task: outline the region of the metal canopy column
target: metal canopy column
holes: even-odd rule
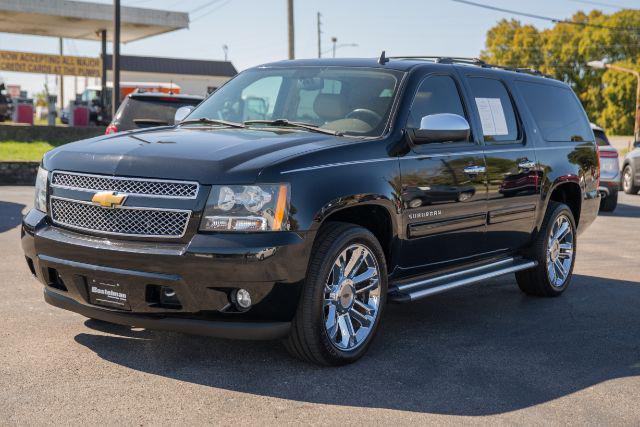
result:
[[[113,82],[112,105],[112,117],[115,117],[118,108],[120,103],[120,41],[121,19],[121,0],[114,0],[114,23],[113,46]]]
[[[101,57],[102,61],[101,68],[102,66],[101,77],[101,105],[104,110],[108,106],[106,105],[107,101],[107,62],[106,64],[107,56],[107,29],[100,30],[101,40]]]

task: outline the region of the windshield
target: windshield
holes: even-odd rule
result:
[[[188,120],[204,118],[237,122],[243,122],[255,120],[286,120],[290,122],[301,122],[346,134],[362,136],[376,136],[381,135],[387,124],[392,104],[402,73],[397,71],[365,68],[319,67],[300,67],[296,68],[261,68],[249,70],[240,74],[215,92],[188,116]],[[268,126],[268,123],[255,123],[250,126]]]

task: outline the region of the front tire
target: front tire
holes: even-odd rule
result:
[[[567,205],[556,202],[550,202],[539,233],[531,247],[528,254],[530,258],[537,261],[538,265],[534,268],[516,273],[516,279],[519,287],[525,294],[534,296],[551,297],[559,296],[566,290],[570,283],[575,262],[576,238],[576,224],[572,213]]]
[[[307,362],[328,366],[342,365],[354,362],[364,355],[372,341],[379,326],[386,302],[387,286],[387,272],[384,253],[376,237],[366,229],[351,224],[335,222],[324,225],[320,231],[314,246],[305,282],[295,318],[285,345],[292,355]]]
[[[631,165],[626,165],[623,170],[622,179],[622,186],[623,190],[626,194],[630,194],[635,195],[640,191],[640,186],[634,185],[634,176],[633,169]]]

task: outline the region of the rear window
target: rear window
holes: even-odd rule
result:
[[[173,125],[176,110],[184,106],[196,106],[200,101],[182,99],[172,100],[152,99],[128,98],[121,107],[116,116],[119,130],[125,130],[139,128],[168,125]]]
[[[537,125],[546,141],[553,142],[588,141],[592,140],[592,134],[588,120],[575,94],[568,88],[521,81],[517,81],[517,85]]]
[[[597,145],[600,146],[609,146],[610,144],[606,135],[603,131],[599,130],[595,129],[597,130],[593,130]]]

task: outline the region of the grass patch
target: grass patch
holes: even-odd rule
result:
[[[47,151],[48,151],[55,147],[44,141],[25,142],[9,141],[0,141],[0,161],[34,161],[39,162]]]
[[[48,118],[45,118],[41,119],[35,118],[34,121],[34,125],[39,125],[43,126],[48,125]],[[56,125],[57,126],[62,125],[62,123],[59,117],[57,117],[55,121]]]

